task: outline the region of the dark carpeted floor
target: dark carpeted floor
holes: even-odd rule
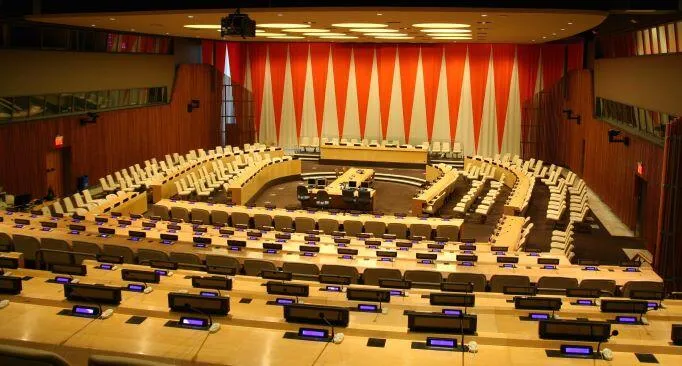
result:
[[[617,264],[628,259],[621,248],[644,248],[644,243],[638,238],[611,236],[595,216],[589,213],[593,221],[588,232],[575,232],[574,237],[576,259],[595,259],[604,264]],[[547,186],[538,181],[535,187],[526,215],[530,217],[534,227],[531,231],[527,244],[527,248],[535,248],[545,251],[549,251],[552,231],[557,229],[552,222],[547,222],[546,218],[547,204],[550,194]],[[404,184],[378,181],[374,183],[377,190],[375,198],[375,211],[387,214],[410,212],[412,198],[420,188]],[[510,193],[510,189],[503,187],[502,191],[484,222],[480,216],[474,213],[467,213],[461,234],[463,238],[474,238],[478,241],[487,241],[503,211],[503,206]],[[291,181],[277,184],[266,189],[257,196],[254,202],[258,207],[270,202],[278,207],[300,204],[296,198],[296,187],[301,181]],[[436,216],[453,216],[452,210],[459,200],[469,189],[471,182],[462,178],[457,184],[454,193],[439,211]],[[351,166],[320,164],[314,161],[302,161],[303,173],[343,171]],[[424,178],[424,169],[372,167],[377,172]],[[225,192],[218,192],[214,198],[215,202],[226,202]],[[480,197],[484,196],[490,187],[486,186]],[[559,224],[567,224],[566,219]]]

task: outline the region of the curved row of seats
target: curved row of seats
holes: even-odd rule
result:
[[[316,221],[312,218],[304,217],[293,218],[286,215],[255,214],[252,218],[248,213],[236,212],[229,214],[225,211],[215,210],[210,212],[206,210],[194,208],[190,211],[183,207],[173,207],[169,210],[165,206],[152,205],[152,214],[166,220],[174,219],[189,222],[195,221],[202,224],[227,225],[234,227],[243,227],[261,229],[271,227],[279,231],[293,231],[305,233],[314,230],[319,230],[328,235],[338,231],[343,231],[349,236],[355,236],[360,233],[370,233],[377,237],[386,234],[394,235],[399,239],[405,239],[411,237],[422,237],[427,240],[435,237],[446,238],[451,242],[459,239],[459,229],[453,225],[438,225],[434,231],[431,225],[417,223],[408,225],[398,222],[390,223],[368,220],[364,222],[350,219],[341,221],[333,219],[323,218]]]

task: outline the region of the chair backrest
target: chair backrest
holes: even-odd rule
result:
[[[184,222],[188,222],[190,221],[189,212],[186,208],[182,207],[175,207],[175,206],[171,208],[171,217],[175,219],[180,219],[184,221]]]
[[[319,273],[327,275],[347,276],[351,278],[351,283],[355,284],[358,283],[359,274],[356,267],[339,265],[323,264]]]
[[[358,192],[358,203],[361,204],[369,204],[371,201],[371,191],[367,189],[359,189]]]
[[[259,276],[263,270],[275,271],[276,269],[275,265],[271,262],[262,260],[246,259],[243,266],[245,275],[250,276]]]
[[[210,224],[210,214],[207,210],[203,209],[196,208],[192,208],[191,213],[191,219],[192,221],[197,220],[201,221],[204,225]]]
[[[152,205],[151,206],[151,215],[153,216],[157,216],[161,217],[161,219],[165,220],[169,220],[170,218],[170,211],[166,206],[154,204]]]
[[[318,191],[315,197],[315,201],[317,206],[328,206],[330,203],[330,198],[328,192],[325,190],[318,190]]]
[[[79,254],[76,253],[86,253],[94,255],[100,254],[102,250],[101,250],[100,246],[94,243],[79,241],[72,241],[72,249],[74,253],[74,264],[81,264],[84,259],[96,259],[92,256],[88,256]]]
[[[276,215],[274,218],[274,223],[275,229],[280,231],[284,229],[289,229],[293,228],[293,219],[289,216],[280,215]]]
[[[597,279],[583,279],[580,283],[579,288],[584,289],[598,289],[605,293],[606,295],[615,296],[616,290],[616,284],[615,280]]]
[[[225,226],[228,222],[229,218],[229,214],[225,211],[213,210],[210,215],[211,215],[211,222],[218,225],[225,224]]]
[[[623,297],[629,297],[631,291],[635,290],[635,291],[639,290],[648,291],[663,291],[664,287],[662,282],[646,281],[628,281],[623,285],[622,289],[622,293]]]
[[[267,214],[255,214],[253,218],[255,228],[260,228],[264,226],[272,226],[273,222],[273,220],[271,216]]]
[[[0,344],[0,364],[5,365],[16,365],[39,366],[70,366],[70,364],[57,354],[32,348]]]
[[[380,236],[386,233],[386,225],[384,222],[378,221],[373,221],[369,220],[371,221],[366,221],[364,225],[365,231],[366,232],[371,233],[375,236]]]
[[[137,252],[137,257],[138,263],[143,264],[147,264],[149,261],[154,260],[167,261],[169,260],[168,255],[164,252],[156,250],[140,248]]]
[[[137,358],[116,356],[100,355],[91,355],[88,360],[88,366],[173,366],[170,364],[162,363],[144,360]]]
[[[241,270],[241,265],[239,261],[235,258],[223,255],[218,255],[208,254],[205,258],[205,262],[207,266],[220,266],[224,267],[235,268],[238,274]]]
[[[315,276],[319,275],[320,271],[317,265],[310,263],[287,262],[284,262],[281,269],[285,272],[290,272],[294,274],[294,275],[298,274],[300,275]]]
[[[361,221],[353,220],[345,220],[343,223],[343,228],[345,232],[346,232],[348,236],[354,236],[362,232],[363,228],[363,224]]]
[[[231,215],[232,226],[239,225],[243,225],[250,226],[250,218],[249,214],[242,212],[233,212]]]
[[[453,225],[438,225],[436,228],[436,236],[438,237],[442,237],[446,238],[450,241],[455,241],[459,239],[459,229],[457,226]]]
[[[197,255],[192,253],[176,252],[171,252],[169,255],[169,261],[185,264],[200,265],[202,264],[201,259]]]
[[[484,292],[486,289],[486,284],[487,280],[484,274],[476,273],[449,273],[447,280],[448,282],[469,283],[473,283],[473,288],[475,292]]]
[[[104,244],[102,253],[109,255],[115,256],[119,256],[123,257],[124,263],[135,263],[135,255],[131,248],[124,246],[109,244]]]
[[[4,247],[11,251],[13,248],[13,244],[12,239],[8,234],[1,232],[0,233],[0,246],[4,251]]]
[[[50,238],[43,238],[41,239],[40,248],[43,249],[57,250],[66,251],[70,251],[71,249],[69,244],[65,241],[60,239]]]
[[[298,186],[297,187],[297,196],[298,200],[308,200],[310,197],[309,192],[306,186],[304,185],[300,185]]]
[[[428,240],[431,238],[432,234],[432,229],[431,225],[415,223],[410,225],[410,235],[413,236],[422,236],[426,239]]]
[[[354,188],[343,188],[342,191],[342,198],[344,202],[350,203],[354,203],[356,199],[355,194],[356,189]]]
[[[389,223],[387,226],[387,233],[394,235],[396,235],[396,238],[401,239],[405,239],[407,236],[407,227],[405,224],[401,223]]]
[[[379,279],[385,279],[402,280],[402,274],[399,269],[376,268],[368,268],[364,270],[362,276],[365,285],[379,286]]]
[[[339,225],[338,221],[334,219],[331,219],[323,218],[318,220],[318,225],[319,229],[323,231],[325,234],[330,235],[335,231],[338,231]]]
[[[404,279],[412,282],[412,287],[420,287],[420,284],[439,284],[443,281],[442,274],[436,271],[418,270],[406,270],[404,274]]]
[[[511,275],[493,275],[490,280],[490,286],[491,292],[503,292],[505,286],[530,287],[530,281],[529,277],[525,276]]]
[[[36,260],[36,254],[40,247],[40,244],[37,238],[30,236],[18,234],[14,234],[13,237],[13,241],[14,249],[18,252],[23,253],[24,259],[29,260]]]
[[[577,279],[574,278],[564,277],[544,276],[539,278],[537,285],[538,288],[547,289],[563,289],[561,290],[578,288],[579,284]]]
[[[294,220],[295,224],[295,227],[297,232],[301,232],[303,233],[307,232],[311,230],[315,230],[315,222],[312,218],[306,217],[298,217]]]

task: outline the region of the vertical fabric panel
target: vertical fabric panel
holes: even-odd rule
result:
[[[370,44],[365,45],[356,45],[353,50],[355,78],[357,91],[359,117],[360,137],[364,139],[366,126],[370,84],[372,74],[374,58],[374,46]]]
[[[493,54],[493,58],[495,85],[495,93],[496,109],[498,146],[498,150],[501,150],[506,120],[508,102],[511,85],[510,85],[515,59],[515,46],[498,44],[493,46],[492,50]]]
[[[279,140],[281,120],[282,120],[282,108],[287,57],[288,47],[288,43],[277,43],[273,42],[268,45],[270,68],[270,75],[272,82],[272,91],[274,112],[275,132],[276,132],[275,141]]]
[[[249,63],[251,78],[251,84],[254,103],[254,119],[256,136],[260,136],[259,134],[261,121],[264,87],[265,69],[267,58],[267,44],[263,43],[254,43],[249,45]]]
[[[243,85],[244,81],[245,73],[246,51],[246,44],[242,42],[227,42],[227,52],[229,63],[231,79],[233,84]]]
[[[214,46],[215,48],[217,42],[212,40],[202,40],[202,58],[201,62],[204,64],[208,64],[213,65],[213,60]]]
[[[296,122],[296,136],[301,136],[301,128],[305,88],[307,80],[306,75],[308,62],[309,46],[307,43],[291,43],[289,47],[290,66],[291,70],[293,94],[293,99]]]
[[[394,72],[396,60],[397,47],[394,45],[379,45],[377,48],[377,64],[379,88],[379,98],[381,121],[382,132],[384,139],[387,135],[388,124],[389,118],[389,111],[391,100]]]
[[[424,90],[426,109],[426,119],[428,140],[432,140],[437,95],[439,88],[439,84],[443,54],[443,45],[423,45],[421,50],[422,54],[422,68],[424,80]]]
[[[339,135],[343,135],[343,125],[345,118],[345,112],[347,93],[352,46],[347,44],[332,44],[331,48],[332,50],[333,73],[335,89],[336,106],[337,116]]]
[[[464,72],[464,68],[467,55],[467,49],[466,45],[460,44],[446,44],[444,48],[446,67],[448,100],[449,108],[450,134],[450,139],[454,140],[457,129],[462,91]]]
[[[415,85],[420,49],[418,45],[407,44],[405,45],[401,45],[398,49],[400,74],[401,80],[402,102],[404,130],[404,137],[405,141],[409,141],[410,125],[412,117],[412,113],[415,89]]]
[[[468,47],[469,55],[469,61],[471,85],[471,101],[473,112],[474,151],[478,151],[478,145],[482,121],[484,100],[485,96],[491,52],[491,46],[482,44],[473,44]]]
[[[580,43],[571,44],[567,46],[568,58],[567,71],[578,70],[583,68],[583,63],[584,45],[581,41]],[[626,49],[621,52],[627,53],[627,39],[631,39],[631,37],[625,37],[624,40],[626,43],[624,46]]]
[[[548,44],[542,46],[542,65],[543,89],[549,89],[563,76],[564,72],[565,49],[565,45],[560,45]]]
[[[310,46],[310,54],[312,69],[313,87],[314,91],[315,111],[318,135],[321,134],[324,113],[327,77],[329,64],[330,46],[328,43],[312,43]]]
[[[378,75],[378,67],[377,52],[375,51],[373,55],[373,59],[370,80],[370,84],[368,92],[368,100],[372,102],[368,104],[365,129],[363,138],[379,140],[383,139],[381,112]]]

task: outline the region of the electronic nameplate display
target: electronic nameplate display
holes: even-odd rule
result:
[[[453,292],[443,293],[431,292],[429,295],[430,303],[431,305],[446,306],[471,307],[475,306],[475,295],[470,293],[451,293]]]
[[[123,280],[130,281],[148,283],[160,283],[160,274],[155,271],[148,271],[128,269],[121,269],[121,275]]]
[[[22,278],[13,276],[6,276],[2,275],[0,278],[0,293],[5,294],[16,295],[22,292]]]
[[[81,284],[67,283],[69,284],[64,284],[64,292],[65,296],[68,301],[77,301],[112,304],[119,304],[122,298],[121,293],[121,288],[101,285]]]
[[[87,273],[87,269],[86,265],[78,265],[56,264],[50,265],[51,272],[59,274],[64,274],[81,276],[85,276]]]
[[[232,279],[230,278],[219,276],[211,276],[207,277],[192,277],[192,286],[196,288],[204,288],[222,290],[228,290],[228,291],[232,289]]]
[[[334,326],[347,327],[349,322],[349,309],[341,307],[317,305],[313,305],[296,303],[296,304],[287,305],[283,307],[284,317],[287,322],[294,323],[317,324],[327,326],[328,323]]]
[[[319,278],[319,282],[323,284],[329,284],[346,286],[351,284],[352,280],[353,279],[349,276],[338,275],[324,274],[320,274],[318,278]]]
[[[282,295],[300,297],[309,297],[309,286],[307,285],[301,284],[285,283],[273,281],[268,281],[266,284],[267,293],[275,295]]]
[[[441,333],[448,334],[475,334],[477,327],[477,317],[474,315],[464,315],[457,317],[440,313],[434,313],[408,312],[408,330],[416,332]]]
[[[549,320],[541,320],[539,323],[539,335],[540,339],[585,341],[588,342],[603,342],[608,340],[611,335],[611,324],[607,322],[551,319]]]
[[[216,297],[208,297],[194,294],[178,293],[170,292],[172,293],[168,293],[168,305],[171,311],[190,312],[196,312],[217,315],[227,315],[230,309],[229,302],[229,297],[218,296]]]
[[[374,302],[389,303],[391,298],[390,291],[384,290],[379,290],[364,288],[357,288],[349,287],[346,291],[347,299],[354,301],[369,301]]]

